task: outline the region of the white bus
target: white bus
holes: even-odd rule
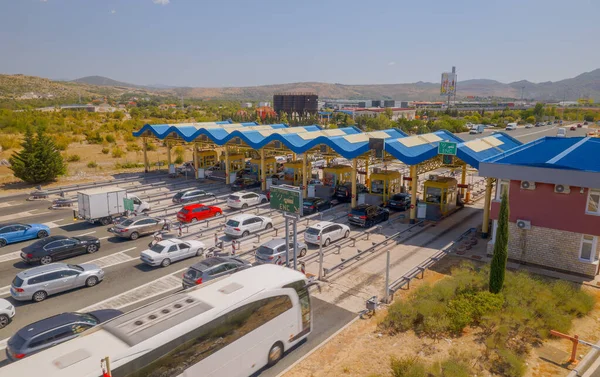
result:
[[[285,267],[269,264],[255,267],[174,294],[124,314],[85,332],[76,338],[4,367],[0,371],[2,376],[89,377],[101,377],[100,360],[109,356],[112,377],[168,377],[249,376],[264,367],[277,363],[285,352],[310,334],[312,317],[307,278],[303,274]]]

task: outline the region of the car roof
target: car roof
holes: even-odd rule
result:
[[[361,204],[352,209],[353,210],[362,210],[366,209],[370,207],[375,207],[375,206],[368,204]]]
[[[0,228],[7,226],[20,225],[27,225],[25,224],[20,223],[14,222],[16,223],[6,223],[0,224]]]
[[[304,201],[314,201],[322,198],[314,197],[307,197],[302,200]]]
[[[21,271],[16,275],[22,278],[28,278],[39,275],[45,273],[60,270],[67,268],[67,264],[63,263],[52,263],[50,264],[33,267],[25,271]]]
[[[41,320],[30,324],[24,327],[17,331],[17,334],[24,339],[28,340],[40,334],[45,332],[71,323],[76,322],[80,319],[79,315],[76,313],[62,313]]]
[[[193,203],[195,204],[191,204],[183,206],[183,209],[192,209],[200,207],[202,207],[206,206],[206,205],[198,203]]]
[[[160,245],[165,246],[170,246],[174,244],[178,244],[184,242],[186,241],[184,241],[176,238],[173,238],[169,239],[164,239],[157,243]]]
[[[282,245],[285,244],[285,239],[281,238],[277,238],[279,239],[273,239],[261,245],[261,247],[267,247],[273,249]]]
[[[332,222],[326,221],[322,221],[314,225],[310,226],[310,228],[322,229],[327,226],[335,224]]]
[[[200,271],[203,271],[209,268],[219,265],[228,261],[227,259],[220,257],[210,257],[189,267]]]
[[[52,236],[51,236],[40,239],[33,244],[40,242],[41,240],[42,242],[42,243],[46,244],[50,242],[58,240],[68,239],[70,238],[64,235],[54,235]]]
[[[249,214],[238,214],[240,215],[236,215],[230,218],[231,220],[235,220],[239,221],[244,220],[249,218],[260,217],[262,216],[253,215]]]

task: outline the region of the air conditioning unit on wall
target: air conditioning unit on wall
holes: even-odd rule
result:
[[[531,229],[531,222],[527,220],[521,220],[517,219],[516,224],[519,229],[523,229],[526,230]]]
[[[570,193],[570,186],[566,185],[557,184],[556,186],[555,184],[554,191],[555,193],[568,194]]]
[[[521,189],[531,190],[535,190],[536,187],[535,182],[529,181],[521,181],[521,186],[520,184]]]

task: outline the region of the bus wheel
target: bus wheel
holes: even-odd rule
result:
[[[271,348],[268,355],[268,366],[272,366],[276,364],[283,356],[283,344],[280,342],[276,342]]]

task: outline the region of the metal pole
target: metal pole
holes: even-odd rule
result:
[[[285,247],[286,253],[286,267],[289,267],[289,221],[287,217],[285,217],[285,241],[286,249]]]
[[[386,273],[385,282],[384,301],[386,303],[388,303],[389,284],[389,280],[390,260],[390,251],[388,248],[387,252],[386,261]]]
[[[323,257],[322,240],[322,236],[319,236],[319,264],[318,279],[321,280],[322,280],[323,265]]]
[[[293,234],[294,232],[293,239],[294,246],[293,249],[293,267],[295,271],[297,268],[297,257],[298,253],[297,234],[297,221],[295,218],[293,221]]]

